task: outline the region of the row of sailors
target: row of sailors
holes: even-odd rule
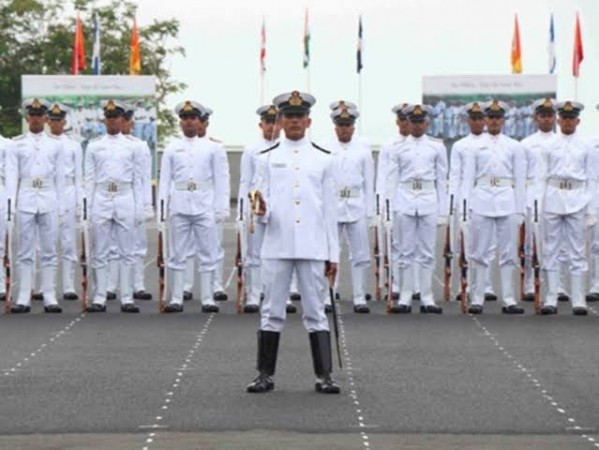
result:
[[[482,312],[491,261],[499,247],[504,313],[519,313],[511,281],[516,264],[516,233],[523,218],[530,217],[535,199],[543,218],[542,260],[547,276],[546,314],[556,311],[558,261],[569,261],[572,277],[572,299],[575,312],[582,314],[586,311],[580,278],[587,268],[584,253],[584,232],[577,229],[581,217],[589,226],[595,219],[595,194],[590,183],[595,172],[590,144],[575,133],[582,104],[544,99],[533,104],[540,131],[521,144],[500,134],[508,106],[499,101],[467,104],[471,134],[453,146],[448,196],[446,183],[448,167],[444,145],[426,135],[431,109],[421,105],[401,105],[395,108],[400,136],[381,149],[376,187],[374,187],[374,166],[369,146],[353,132],[358,109],[349,102],[336,102],[330,106],[337,136],[324,146],[332,151],[335,161],[335,184],[338,197],[338,234],[345,233],[350,244],[353,299],[355,312],[368,312],[364,290],[365,270],[371,261],[367,226],[375,225],[387,198],[392,206],[392,268],[393,292],[402,292],[392,310],[396,312],[410,312],[412,291],[420,291],[424,312],[441,312],[432,297],[432,272],[434,265],[436,225],[449,221],[449,198],[453,197],[454,217],[460,217],[466,199],[469,230],[468,254],[474,268],[472,313]],[[163,157],[158,201],[167,204],[170,221],[168,265],[172,272],[172,297],[166,311],[182,311],[184,275],[193,254],[198,256],[203,310],[217,311],[212,290],[222,291],[222,223],[228,214],[228,166],[222,145],[204,137],[210,110],[195,102],[186,102],[177,107],[184,137],[167,148]],[[108,279],[107,260],[120,259],[122,309],[133,311],[131,272],[135,264],[136,278],[143,277],[144,244],[134,244],[142,232],[131,232],[143,224],[143,216],[153,217],[149,192],[148,152],[121,134],[121,119],[127,108],[117,102],[104,102],[106,123],[117,122],[107,136],[98,141],[86,158],[86,186],[100,187],[86,191],[95,239],[92,264],[95,270],[96,289],[90,310],[104,311]],[[59,152],[55,141],[68,140],[43,134],[43,119],[50,106],[35,99],[24,104],[31,133],[14,140],[15,157],[22,148],[23,159],[6,157],[6,197],[15,198],[17,179],[21,186],[18,206],[20,290],[15,310],[28,311],[36,225],[40,236],[43,288],[46,311],[58,311],[54,290],[56,255],[53,245],[57,231],[52,219],[52,198],[61,199],[57,207],[64,224],[70,209],[73,223],[81,212],[81,193],[77,194],[77,182],[65,187],[61,179],[75,179],[76,155],[66,164],[67,151]],[[278,141],[277,108],[271,104],[259,109],[263,141],[247,148],[243,155],[239,198],[244,200],[256,181],[256,166],[262,152]],[[258,234],[249,237],[246,259],[248,292],[246,312],[257,311],[262,285],[259,272],[262,243]],[[63,249],[72,242],[73,251],[65,250],[64,274],[74,273],[74,224],[65,234]],[[556,109],[559,113],[561,134],[552,133]],[[68,281],[63,281],[66,293],[75,293]],[[73,190],[74,203],[61,194]],[[139,150],[118,151],[119,144]],[[530,294],[532,277],[528,276],[526,293]],[[146,299],[142,283],[135,288]],[[527,258],[531,256],[529,231]],[[375,202],[375,191],[382,200]],[[47,186],[44,180],[55,180]]]

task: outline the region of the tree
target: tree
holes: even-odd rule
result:
[[[97,13],[102,27],[102,74],[111,75],[128,74],[131,30],[136,7],[131,0],[111,0],[107,3],[99,0],[0,0],[0,106],[0,135],[13,136],[21,132],[20,102],[21,98],[21,74],[69,74],[71,61],[76,15],[73,11],[78,11],[84,26],[86,56],[91,55],[93,43],[92,16]],[[147,26],[139,28],[142,64],[142,74],[153,75],[157,78],[156,95],[158,115],[158,133],[161,140],[176,131],[176,117],[165,105],[167,95],[185,90],[185,84],[173,80],[168,65],[169,59],[176,55],[184,55],[185,51],[177,42],[179,23],[176,19],[155,20]],[[91,68],[87,67],[83,74],[91,74]]]

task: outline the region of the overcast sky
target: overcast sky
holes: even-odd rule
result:
[[[552,11],[555,18],[558,89],[558,99],[569,99],[574,97],[574,80],[571,74],[572,52],[576,11],[580,12],[585,54],[578,85],[578,99],[585,104],[582,131],[586,134],[599,134],[599,112],[595,109],[599,96],[599,0],[317,0],[302,2],[283,0],[139,0],[138,20],[141,26],[154,20],[175,17],[181,22],[180,39],[188,55],[172,60],[172,76],[190,86],[183,94],[168,99],[171,105],[186,99],[197,100],[215,110],[209,132],[229,145],[248,144],[257,138],[257,117],[254,112],[260,104],[259,48],[262,17],[266,20],[267,44],[266,103],[279,93],[297,89],[304,92],[307,88],[307,71],[302,68],[304,8],[309,8],[311,38],[310,87],[318,102],[313,111],[313,138],[323,138],[333,133],[327,106],[332,100],[347,99],[358,103],[359,81],[356,71],[356,54],[358,14],[363,16],[364,42],[362,81],[361,133],[373,144],[379,144],[397,133],[390,108],[399,102],[419,102],[422,92],[422,75],[478,74],[509,74],[514,14],[519,16],[524,74],[548,73],[547,51],[549,20]]]

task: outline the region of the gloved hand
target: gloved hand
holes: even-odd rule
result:
[[[437,219],[437,226],[444,226],[448,225],[449,221],[449,217],[446,215],[439,215]]]
[[[147,205],[144,210],[144,214],[146,221],[150,221],[154,219],[155,215],[153,208],[151,205]]]
[[[77,204],[75,212],[76,216],[76,223],[80,223],[82,221],[83,215],[82,206]]]
[[[136,209],[134,215],[134,222],[135,226],[137,226],[141,225],[144,221],[144,216],[143,211],[140,207],[139,209]]]
[[[521,213],[517,213],[513,215],[515,216],[514,217],[517,225],[520,225],[524,223],[525,221],[525,214]]]
[[[590,228],[597,224],[597,216],[593,214],[585,214],[585,220],[584,225],[585,223],[585,228]]]
[[[225,214],[222,212],[215,212],[214,217],[216,223],[219,224],[223,223],[225,219]]]
[[[367,220],[369,228],[374,228],[378,226],[380,219],[380,217],[378,216],[370,216],[366,218],[368,219]]]

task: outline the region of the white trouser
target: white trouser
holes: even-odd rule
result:
[[[7,230],[7,210],[0,210],[0,260],[4,262],[5,250],[5,238]],[[0,293],[6,293],[5,279],[5,270],[3,266],[0,269]],[[13,260],[9,263],[13,264]]]
[[[121,263],[131,267],[134,262],[133,252],[135,231],[133,213],[129,217],[125,217],[121,220],[111,219],[105,219],[97,220],[92,223],[92,228],[94,239],[94,249],[92,261],[93,268],[102,268],[106,267],[113,245],[116,244],[116,254]]]
[[[186,264],[184,274],[184,278],[183,287],[184,291],[189,292],[193,292],[193,289],[195,274],[194,268],[195,264],[195,256],[189,256],[186,260]]]
[[[370,264],[370,251],[368,235],[368,225],[365,217],[355,222],[348,222],[338,223],[338,234],[340,243],[343,240],[344,234],[349,245],[349,259],[351,263],[351,270],[353,298],[355,304],[362,304],[365,302],[364,275],[364,271]]]
[[[222,246],[224,227],[224,221],[214,224],[215,230],[216,240],[214,241],[215,247],[215,252],[217,260],[217,263],[213,273],[212,286],[212,291],[215,292],[219,291],[223,291],[223,277],[224,261],[225,253],[223,245]]]
[[[295,269],[297,275],[303,311],[303,323],[308,332],[329,330],[329,325],[324,309],[324,294],[323,290],[326,284],[324,273],[324,261],[287,259],[262,259],[262,275],[265,291],[265,297],[261,310],[261,330],[280,332],[284,329],[286,314],[286,301],[289,295],[292,275]]]
[[[511,265],[515,266],[517,262],[517,253],[516,246],[518,225],[516,220],[513,215],[497,217],[489,217],[476,214],[473,214],[470,231],[472,243],[470,259],[488,268],[495,257],[495,253],[498,243],[499,247],[499,266]]]
[[[75,292],[74,284],[75,270],[75,266],[77,262],[77,245],[76,222],[76,211],[74,208],[64,212],[60,226],[60,231],[59,235],[62,254],[62,286],[63,292]]]
[[[133,286],[134,292],[145,290],[145,260],[147,253],[147,231],[145,222],[135,226],[135,239],[133,255],[135,259],[133,273]]]
[[[248,238],[247,241],[247,252],[245,258],[245,267],[248,268],[259,267],[261,263],[261,250],[264,237],[265,229],[265,225],[260,223],[256,223],[254,233],[247,233]]]
[[[170,252],[168,260],[168,267],[177,270],[185,270],[188,256],[190,256],[190,249],[195,250],[199,260],[199,273],[215,271],[217,260],[214,243],[216,239],[215,233],[214,220],[212,214],[186,215],[177,213],[170,216],[169,223],[169,248]]]
[[[244,269],[245,274],[246,274],[245,278],[247,298],[246,303],[248,305],[259,305],[260,303],[262,290],[261,271],[261,267],[249,267]]]
[[[56,247],[58,236],[58,215],[56,211],[53,212],[32,214],[33,213],[17,212],[17,238],[18,248],[17,259],[19,264],[27,264],[33,267],[36,248],[36,230],[39,236],[40,260],[42,267],[53,266],[57,266],[58,261]]]
[[[571,275],[581,275],[587,272],[588,267],[585,252],[584,211],[580,211],[575,213],[566,215],[559,215],[547,213],[543,214],[543,256],[542,260],[544,269],[548,271],[558,271],[560,267],[560,254],[563,248],[569,257],[570,264],[569,271]]]
[[[398,261],[398,266],[402,269],[413,266],[417,264],[425,268],[434,268],[435,260],[435,250],[437,230],[437,214],[430,214],[422,216],[412,216],[395,212],[393,224],[393,237],[399,244],[400,251]]]

